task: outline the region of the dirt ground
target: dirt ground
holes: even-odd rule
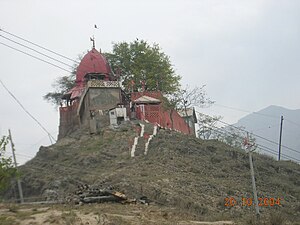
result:
[[[42,224],[49,225],[54,224],[65,225],[125,225],[129,224],[138,225],[149,225],[153,224],[174,225],[192,225],[197,224],[216,225],[235,224],[231,221],[217,221],[209,222],[193,220],[191,216],[181,213],[171,208],[167,208],[155,206],[137,205],[105,204],[96,204],[79,206],[61,205],[28,205],[2,204],[0,207],[0,225],[35,225]]]

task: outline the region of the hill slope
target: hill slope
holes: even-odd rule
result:
[[[105,129],[101,134],[92,136],[81,134],[75,134],[71,137],[65,138],[50,147],[41,147],[35,158],[30,161],[20,168],[23,175],[24,197],[37,197],[44,196],[50,193],[54,194],[56,198],[62,199],[74,192],[79,184],[93,184],[99,186],[108,187],[124,192],[127,196],[137,198],[141,196],[146,196],[156,204],[160,204],[170,207],[175,207],[179,213],[183,211],[199,219],[205,219],[214,220],[220,218],[239,220],[253,214],[253,206],[241,206],[242,197],[252,197],[248,155],[243,152],[216,141],[205,141],[189,136],[166,130],[160,130],[150,143],[149,151],[146,156],[142,154],[142,144],[138,145],[137,156],[130,158],[129,145],[130,140],[136,135],[130,122],[117,130]],[[281,205],[260,207],[262,212],[265,216],[271,212],[279,212],[285,216],[291,221],[300,220],[300,165],[290,162],[277,162],[266,156],[254,154],[254,163],[257,181],[258,197],[268,197],[281,198]],[[237,200],[238,204],[232,207],[224,206],[226,197],[233,197]]]

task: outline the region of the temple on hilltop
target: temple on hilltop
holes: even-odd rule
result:
[[[196,118],[194,110],[190,109],[184,113],[179,113],[174,110],[166,109],[163,105],[163,97],[160,91],[148,91],[144,90],[137,92],[125,93],[117,77],[113,72],[105,56],[98,51],[93,47],[82,59],[76,70],[76,84],[71,90],[63,95],[61,106],[59,109],[60,115],[59,131],[58,140],[79,129],[87,129],[91,134],[99,132],[103,127],[110,126],[118,126],[122,121],[135,120],[141,120],[158,126],[162,128],[175,130],[187,134],[195,134],[195,128]]]

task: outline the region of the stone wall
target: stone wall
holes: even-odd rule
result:
[[[120,93],[120,88],[90,88],[84,97],[83,102],[79,111],[81,124],[82,126],[89,127],[90,133],[94,133],[98,132],[102,128],[109,125],[109,110],[117,106],[117,104],[121,102]]]
[[[79,99],[70,106],[66,107],[60,107],[60,120],[58,140],[66,136],[77,129],[89,129],[90,133],[94,133],[99,132],[101,128],[109,125],[109,109],[116,107],[121,101],[121,95],[120,88],[100,87],[90,87],[84,95],[80,97],[84,99]]]
[[[90,88],[88,92],[89,102],[90,109],[99,110],[108,110],[114,107],[119,103],[121,103],[120,94],[120,89],[118,88]]]

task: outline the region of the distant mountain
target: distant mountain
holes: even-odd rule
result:
[[[277,143],[279,142],[280,124],[280,117],[283,116],[284,118],[283,124],[282,143],[282,159],[287,159],[285,155],[289,157],[296,158],[300,163],[300,109],[292,110],[278,106],[272,105],[268,107],[259,111],[248,115],[239,120],[234,126],[244,126],[246,130],[252,132],[256,135],[258,135]],[[266,147],[268,151],[274,151],[274,155],[264,150],[259,150],[259,151],[273,156],[277,158],[276,152],[278,155],[278,145],[262,139],[262,138],[256,136],[256,142],[261,145]],[[296,152],[291,149],[293,149],[299,152]]]

